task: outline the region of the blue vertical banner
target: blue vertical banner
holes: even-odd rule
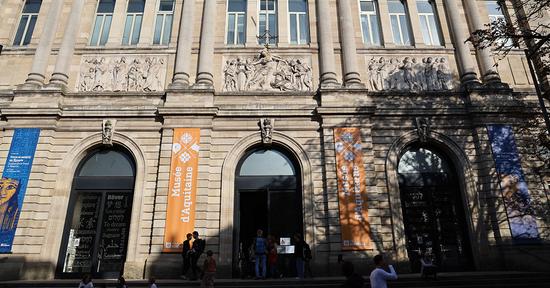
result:
[[[36,128],[20,128],[15,129],[10,148],[3,171],[2,178],[0,184],[0,253],[10,253],[11,251],[16,229],[26,190],[39,137],[40,129]]]
[[[489,140],[491,145],[497,173],[500,181],[500,186],[505,205],[512,236],[516,240],[520,240],[539,239],[539,234],[536,220],[533,214],[533,209],[527,183],[521,166],[521,162],[511,126],[503,125],[487,125]]]

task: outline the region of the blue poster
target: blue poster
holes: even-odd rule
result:
[[[2,178],[0,182],[0,253],[10,253],[11,251],[15,233],[29,178],[36,148],[40,132],[39,128],[22,128],[15,129],[10,148],[3,171]]]
[[[505,205],[508,218],[513,239],[519,240],[528,239],[539,239],[539,234],[536,220],[533,214],[533,209],[527,183],[521,165],[520,159],[512,129],[509,125],[487,125],[489,140],[491,145],[497,173],[500,180],[500,186]]]

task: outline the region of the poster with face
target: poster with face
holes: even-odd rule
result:
[[[530,239],[538,239],[539,235],[537,223],[534,216],[532,203],[527,184],[521,165],[521,162],[511,126],[503,125],[487,125],[488,132],[496,168],[500,181],[500,186],[502,195],[506,209],[508,219],[510,226],[512,237],[517,240]]]
[[[5,178],[1,178],[0,181],[0,233],[2,233],[15,229],[16,219],[18,213],[19,208],[18,197],[18,193],[19,181],[15,179]]]

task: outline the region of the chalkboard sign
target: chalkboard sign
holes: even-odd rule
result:
[[[120,271],[124,261],[128,233],[131,215],[131,208],[132,194],[108,193],[106,197],[105,206],[103,214],[103,223],[99,249],[98,272],[105,272]]]

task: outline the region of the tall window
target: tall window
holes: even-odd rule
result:
[[[31,40],[33,32],[41,5],[42,1],[40,0],[27,0],[24,5],[21,17],[17,31],[15,37],[13,45],[17,46],[29,44]]]
[[[170,39],[172,28],[174,9],[174,0],[160,0],[157,12],[154,37],[153,40],[153,44],[158,44],[167,45],[170,41]]]
[[[417,6],[424,43],[427,45],[441,45],[439,30],[439,27],[436,21],[435,12],[434,8],[435,4],[430,0],[417,0]]]
[[[245,27],[246,16],[247,0],[228,0],[227,19],[227,30],[226,43],[232,45],[241,45],[245,43],[246,39],[246,25]]]
[[[276,9],[277,5],[276,0],[260,0],[259,6],[260,4],[259,15],[259,35],[263,35],[267,31],[269,31],[270,36],[277,36],[277,11]],[[268,44],[276,44],[276,39],[271,37]],[[260,44],[265,44],[266,40],[265,38],[261,38],[259,41]]]
[[[290,44],[309,44],[309,32],[308,9],[308,5],[307,0],[289,0],[289,4],[290,36]]]
[[[140,35],[141,25],[142,22],[145,3],[145,0],[129,0],[127,10],[126,20],[122,42],[123,45],[134,45],[138,43]]]
[[[380,45],[381,40],[380,39],[378,14],[377,3],[378,2],[370,0],[368,1],[360,1],[360,8],[361,24],[363,36],[363,42],[368,45]]]
[[[97,46],[101,46],[105,45],[108,39],[109,34],[112,20],[115,3],[115,0],[101,0],[98,5],[96,13],[96,17],[92,35],[90,45]]]
[[[490,1],[485,1],[490,22],[491,23],[499,21],[506,22],[507,20],[503,12],[504,7],[501,6],[497,0],[488,0]],[[497,44],[503,44],[506,46],[513,46],[513,44],[512,39],[508,39],[506,40],[502,39],[498,39]]]
[[[391,26],[393,37],[394,43],[397,45],[411,45],[409,27],[409,22],[406,8],[404,2],[397,0],[389,0],[388,3],[389,14],[391,22]]]

